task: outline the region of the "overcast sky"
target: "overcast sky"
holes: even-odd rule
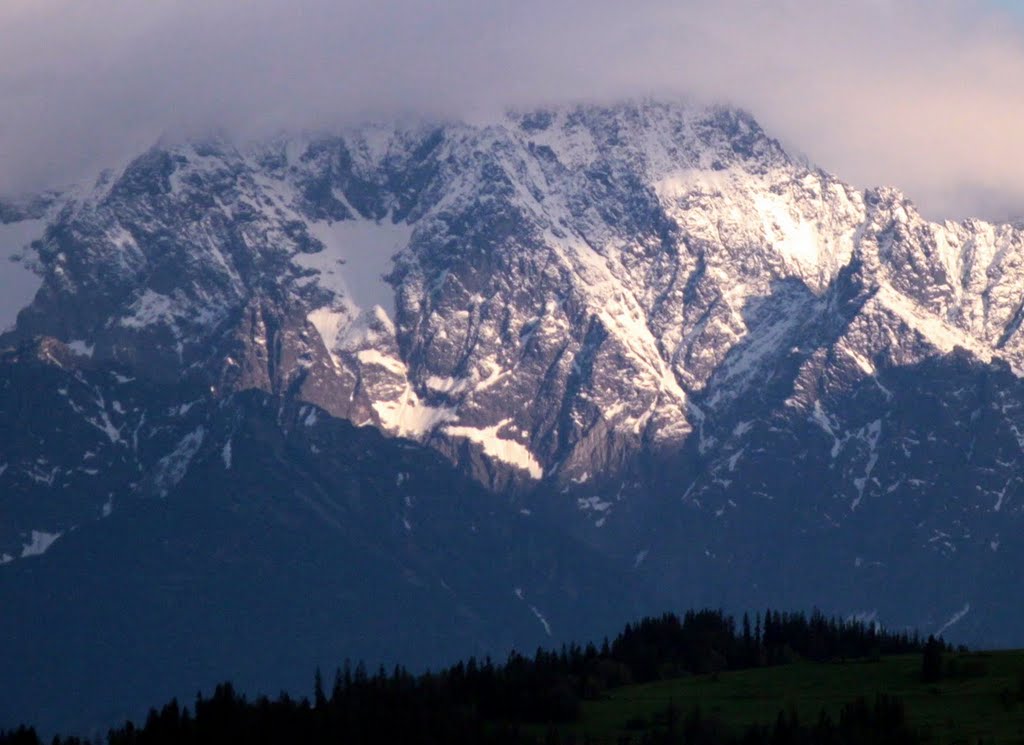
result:
[[[213,126],[250,136],[284,128],[325,128],[357,120],[409,114],[480,117],[509,105],[524,106],[562,101],[607,101],[640,96],[688,96],[744,106],[787,146],[858,186],[892,184],[903,188],[930,216],[1024,216],[1024,15],[1017,0],[855,0],[851,2],[716,0],[253,0],[0,0],[0,193],[14,193],[79,178],[152,142],[163,133],[201,132]]]

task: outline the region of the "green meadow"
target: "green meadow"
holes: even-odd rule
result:
[[[564,731],[613,743],[628,735],[636,742],[645,730],[664,729],[670,708],[682,716],[699,706],[703,715],[719,719],[725,726],[740,731],[749,725],[774,723],[780,711],[795,709],[802,721],[813,722],[823,710],[837,717],[842,706],[862,696],[871,701],[879,693],[898,697],[905,703],[909,722],[939,745],[958,743],[1024,743],[1024,650],[945,655],[946,674],[936,683],[921,682],[921,655],[885,657],[879,660],[822,663],[800,662],[781,666],[687,677],[613,689],[599,700],[584,702],[581,720]]]

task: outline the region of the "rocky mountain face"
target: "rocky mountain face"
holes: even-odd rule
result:
[[[104,402],[110,370],[73,369],[71,361],[43,351],[37,359],[4,360],[4,418],[28,423],[12,440],[15,447],[51,454],[34,471],[47,477],[33,493],[6,491],[4,497],[32,498],[32,510],[20,514],[32,526],[73,519],[74,525],[61,532],[32,531],[18,557],[7,555],[0,574],[0,656],[4,661],[0,727],[27,720],[64,731],[99,732],[116,721],[144,716],[149,706],[175,696],[184,701],[228,678],[247,691],[307,693],[315,668],[329,675],[344,661],[436,668],[471,654],[484,656],[566,640],[578,631],[593,637],[647,609],[636,579],[598,552],[537,521],[459,473],[437,452],[331,416],[318,407],[251,390],[220,398],[194,396],[197,391],[121,378]],[[74,468],[75,447],[89,447],[85,465]],[[105,498],[98,515],[90,505]]]
[[[235,408],[243,392],[256,390],[292,417],[265,423],[285,439],[301,410],[365,426],[439,453],[513,517],[631,578],[639,607],[652,605],[656,586],[675,604],[809,605],[994,643],[1022,643],[1009,598],[1022,589],[1012,570],[1019,560],[1024,430],[1024,228],[976,221],[932,223],[894,189],[859,190],[790,156],[742,111],[650,103],[511,113],[489,124],[370,125],[339,133],[243,144],[219,140],[159,146],[85,187],[0,207],[4,287],[0,415],[7,433],[0,456],[0,554],[13,574],[130,507],[171,503],[184,487],[193,500],[211,492],[196,476],[205,451],[228,446],[205,417]],[[350,493],[327,475],[338,455],[325,448],[309,476],[327,493]],[[384,529],[359,518],[356,534]]]

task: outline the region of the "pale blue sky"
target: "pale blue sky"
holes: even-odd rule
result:
[[[1024,14],[1024,0],[990,0],[990,2],[994,2],[995,4],[1010,10]]]

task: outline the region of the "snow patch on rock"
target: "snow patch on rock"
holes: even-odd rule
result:
[[[205,439],[205,430],[204,426],[199,426],[183,438],[171,453],[164,457],[158,462],[155,480],[158,491],[161,497],[166,497],[170,490],[184,478],[193,459]]]
[[[30,541],[24,545],[21,553],[20,558],[25,558],[42,555],[63,535],[62,531],[52,533],[44,531],[32,530],[30,534]]]
[[[465,438],[480,445],[486,454],[502,462],[527,472],[534,479],[542,479],[544,472],[543,468],[526,446],[516,441],[500,437],[499,433],[513,422],[512,418],[507,418],[492,426],[483,428],[447,425],[442,431],[451,436]]]

